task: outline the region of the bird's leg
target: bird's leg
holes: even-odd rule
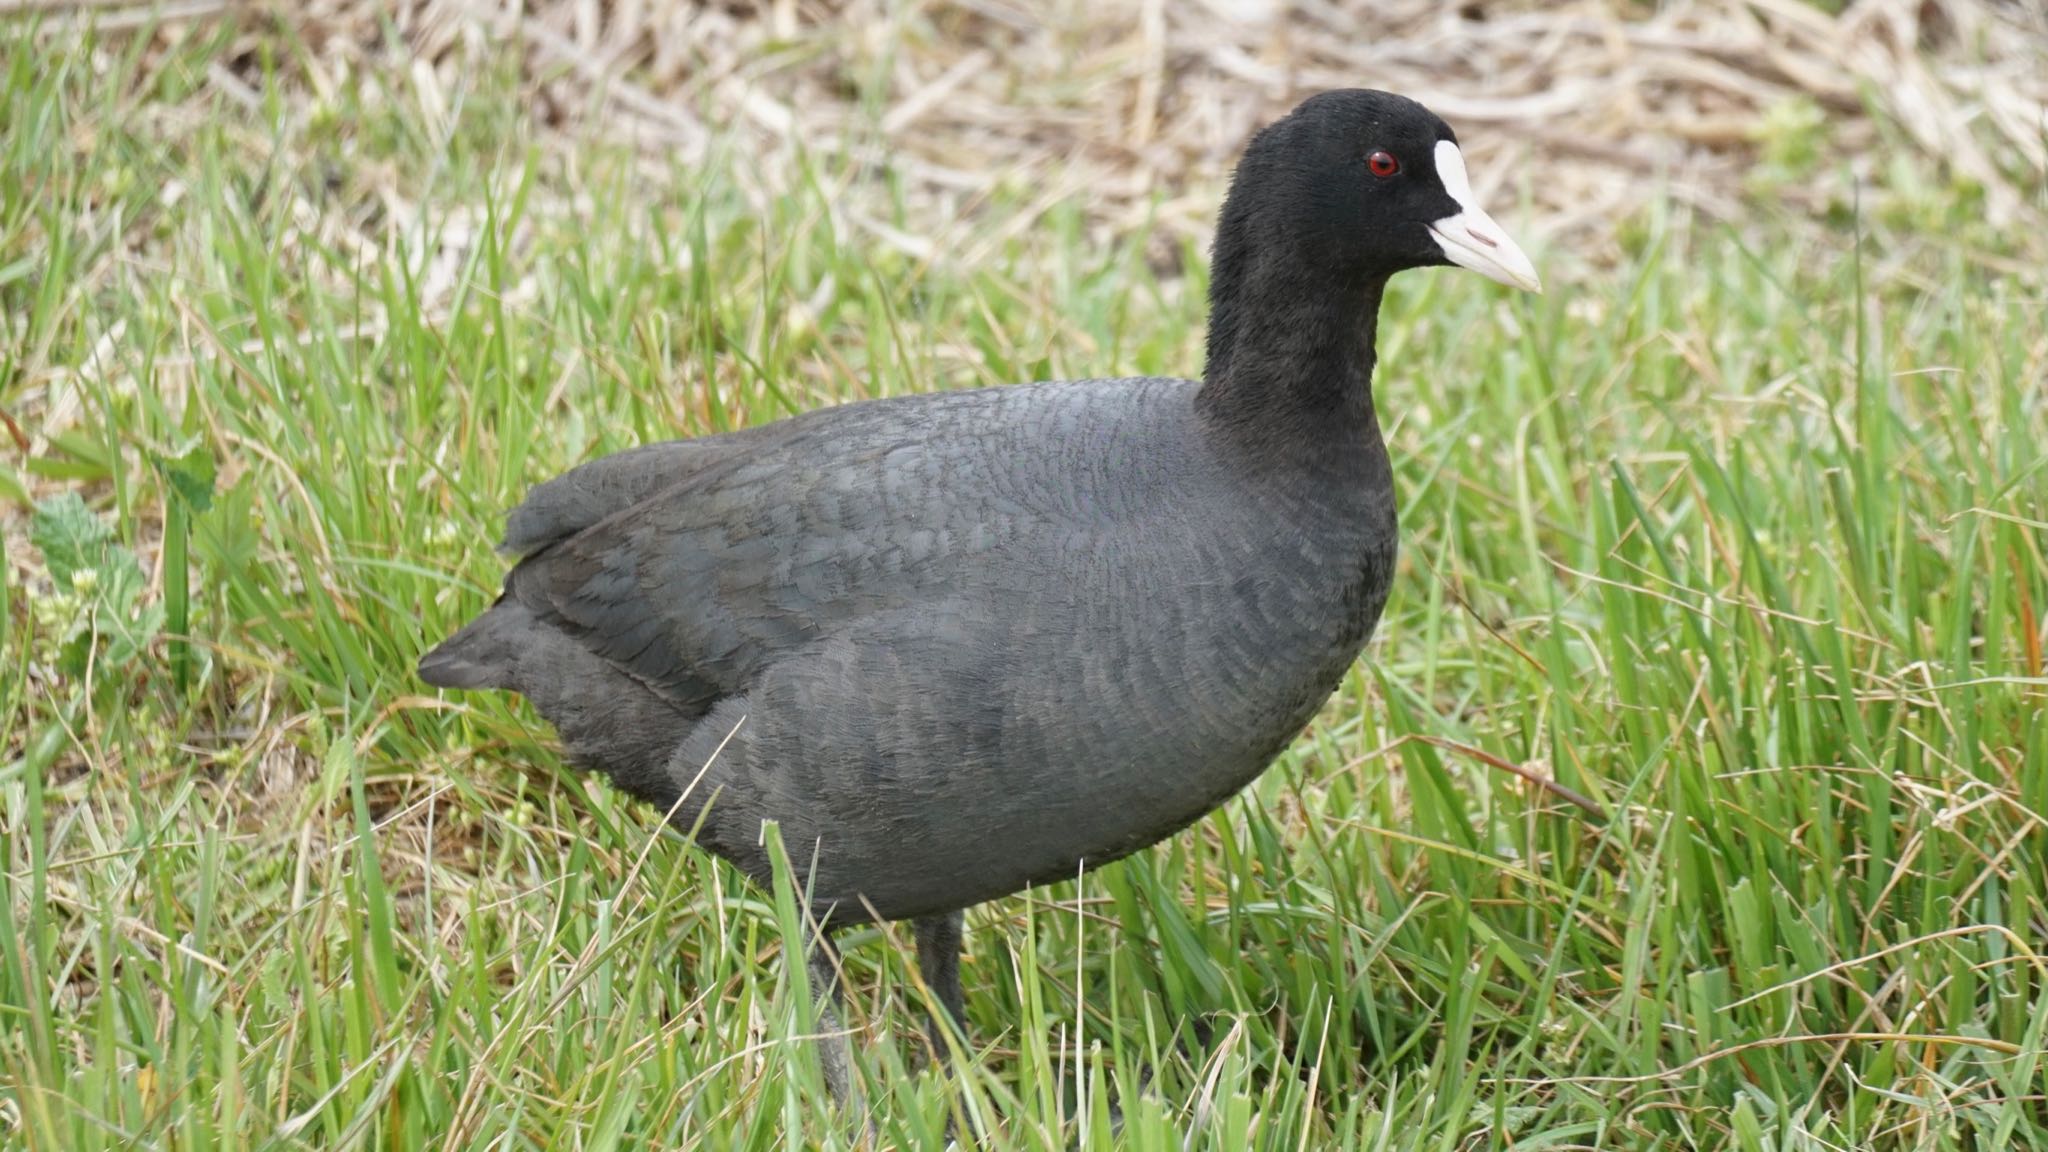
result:
[[[914,926],[920,974],[940,1007],[928,1014],[928,1035],[933,1048],[933,1058],[943,1065],[947,1050],[944,1017],[950,1017],[953,1028],[965,1039],[964,1000],[959,973],[959,959],[962,946],[963,912],[955,911],[915,919]]]
[[[840,1105],[856,1113],[864,1112],[860,1090],[853,1073],[850,1040],[840,1023],[843,1001],[839,951],[823,927],[812,924],[807,931],[806,961],[814,1007],[814,1021],[820,1040],[819,1056],[821,1069],[829,1092]]]

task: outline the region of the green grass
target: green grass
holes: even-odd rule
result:
[[[497,517],[529,484],[594,454],[875,394],[1065,375],[1198,371],[1202,260],[1165,279],[1141,234],[1103,242],[1068,208],[1008,233],[1030,190],[954,222],[883,204],[880,218],[973,259],[920,264],[829,206],[863,172],[832,155],[803,159],[792,182],[738,147],[693,168],[535,138],[507,78],[478,75],[443,133],[397,83],[314,110],[269,93],[254,110],[196,90],[225,33],[197,35],[146,72],[126,42],[33,41],[0,28],[0,402],[38,446],[0,453],[7,577],[0,613],[0,1146],[42,1149],[850,1147],[851,1129],[831,1116],[780,941],[793,912],[605,788],[559,767],[546,730],[510,699],[432,696],[410,674],[416,654],[484,604],[499,575]],[[1736,231],[1657,208],[1618,224],[1627,256],[1611,270],[1541,255],[1551,294],[1524,299],[1453,271],[1403,276],[1386,307],[1378,397],[1400,473],[1404,567],[1376,641],[1314,728],[1257,785],[1192,831],[1103,873],[972,912],[965,969],[971,1042],[948,1079],[925,1067],[907,934],[890,927],[846,938],[858,1059],[884,1143],[935,1148],[956,1115],[1011,1149],[2048,1149],[2048,674],[2048,342],[2041,280],[1995,271],[2039,256],[1975,222],[1967,191],[1879,189],[1834,231],[1765,218]],[[1602,822],[1486,763],[1524,764],[1599,802]]]

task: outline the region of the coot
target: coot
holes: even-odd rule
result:
[[[1113,861],[1186,827],[1251,782],[1303,727],[1359,654],[1384,606],[1396,559],[1396,500],[1371,390],[1377,309],[1388,278],[1403,269],[1455,263],[1517,288],[1541,290],[1530,261],[1476,203],[1452,128],[1419,104],[1391,93],[1350,89],[1316,95],[1252,138],[1236,170],[1214,240],[1206,368],[1201,381],[1149,378],[1047,382],[851,403],[732,433],[646,446],[593,461],[538,486],[510,514],[502,548],[519,557],[493,606],[419,661],[420,677],[436,687],[517,691],[556,727],[569,756],[661,809],[758,882],[770,878],[761,824],[774,819],[824,931],[876,918],[913,921],[924,978],[956,1022],[962,1008],[957,966],[962,908]]]

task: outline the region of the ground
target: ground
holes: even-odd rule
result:
[[[1441,95],[1497,217],[1531,247],[1550,291],[1523,297],[1450,269],[1401,276],[1385,307],[1377,397],[1398,471],[1402,573],[1376,640],[1319,720],[1262,780],[1196,828],[1113,869],[973,911],[965,966],[971,1046],[930,1069],[906,931],[849,935],[850,1015],[879,1147],[940,1147],[950,1121],[1008,1149],[2048,1149],[2048,360],[2042,152],[2048,34],[2014,4],[1702,4],[1666,9],[1132,4],[887,7],[542,4],[471,18],[456,4],[165,11],[35,1],[0,20],[0,859],[0,1146],[39,1149],[853,1147],[859,1130],[829,1110],[783,940],[790,894],[756,892],[643,809],[560,765],[547,732],[516,700],[426,690],[412,662],[492,595],[499,516],[528,485],[598,453],[877,394],[1073,375],[1200,372],[1206,224],[1246,127],[1349,68]]]

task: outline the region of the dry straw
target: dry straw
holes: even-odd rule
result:
[[[2048,224],[2048,6],[2041,0],[1862,0],[1837,13],[1807,0],[1679,0],[1666,4],[1276,0],[1004,0],[682,3],[665,0],[436,0],[247,4],[224,0],[162,0],[146,7],[109,0],[0,0],[0,12],[27,10],[116,29],[236,18],[257,35],[282,22],[313,49],[292,79],[317,98],[371,69],[402,77],[431,116],[446,112],[480,62],[517,59],[538,121],[560,131],[623,135],[655,155],[697,159],[726,131],[737,133],[768,174],[802,146],[882,160],[944,219],[971,209],[1002,181],[1038,191],[1042,205],[1078,198],[1100,224],[1118,228],[1155,213],[1170,232],[1201,235],[1229,161],[1255,126],[1310,91],[1355,84],[1400,90],[1422,99],[1463,128],[1482,188],[1539,237],[1598,240],[1615,214],[1659,190],[1721,219],[1755,208],[1766,142],[1802,133],[1820,143],[1818,162],[1796,179],[1770,181],[1768,201],[1797,213],[1817,213],[1874,166],[1908,162],[1934,179],[1963,178],[1982,187],[1985,218],[1996,227]],[[933,257],[943,246],[858,218],[877,239]],[[215,85],[247,99],[233,67],[218,67]]]

